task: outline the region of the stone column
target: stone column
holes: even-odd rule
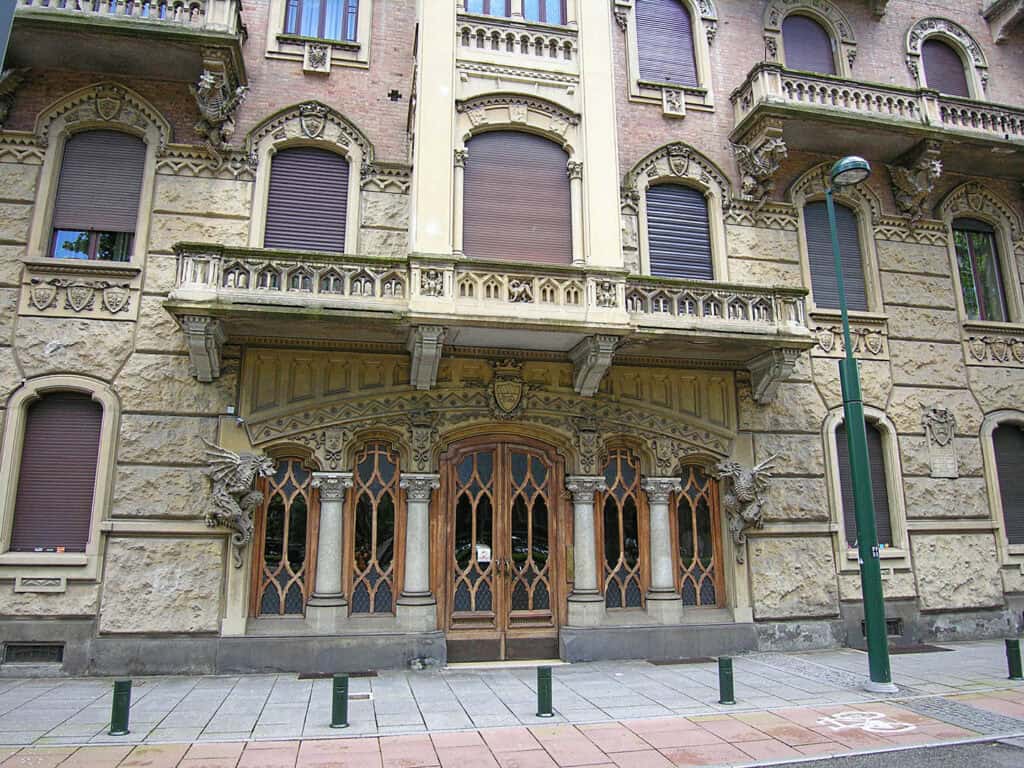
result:
[[[402,592],[397,602],[397,615],[402,629],[425,631],[436,629],[436,600],[430,591],[430,550],[429,509],[432,491],[439,487],[439,476],[435,474],[402,474],[399,486],[406,491],[406,504],[407,510],[405,544],[404,583]]]
[[[578,265],[587,264],[586,248],[584,234],[584,223],[583,210],[584,206],[583,191],[583,163],[571,160],[567,162],[567,172],[570,182],[570,189],[572,240],[572,263]]]
[[[511,0],[510,5],[510,17],[516,19],[521,19],[524,17],[523,8],[523,0]]]
[[[607,489],[604,476],[571,476],[566,479],[566,488],[573,498],[574,510],[574,588],[568,599],[568,625],[573,626],[591,626],[600,624],[605,614],[604,600],[597,581],[597,561],[594,512],[594,493]]]
[[[642,487],[648,496],[651,582],[646,598],[648,614],[660,623],[666,624],[679,623],[682,617],[682,605],[680,597],[676,592],[674,582],[672,550],[673,542],[670,534],[669,501],[670,494],[681,490],[680,478],[668,477],[648,477],[643,480]]]
[[[307,622],[317,630],[327,632],[335,631],[347,619],[347,601],[344,594],[342,581],[344,556],[343,529],[343,517],[345,493],[353,484],[353,473],[314,472],[312,484],[320,490],[320,509],[315,580],[314,590],[307,603],[306,614]]]
[[[453,252],[462,254],[463,250],[464,190],[464,169],[469,154],[467,149],[455,149],[454,154],[453,226],[452,236],[453,240]]]

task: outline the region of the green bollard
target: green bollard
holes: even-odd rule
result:
[[[552,672],[551,667],[543,666],[537,668],[537,690],[538,702],[537,717],[546,718],[553,717],[552,706]]]
[[[338,674],[333,676],[332,699],[332,711],[331,728],[345,728],[349,727],[348,718],[349,679],[347,674]]]
[[[1022,664],[1020,644],[1020,639],[1006,639],[1005,644],[1010,680],[1020,680],[1024,679],[1024,671],[1022,671]]]
[[[733,666],[731,657],[719,657],[718,661],[719,669],[719,681],[720,695],[719,704],[726,705],[735,705],[733,675]]]
[[[129,734],[129,715],[131,699],[132,680],[116,680],[114,686],[110,727],[108,734],[112,736],[120,736]]]

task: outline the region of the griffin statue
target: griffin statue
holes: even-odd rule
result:
[[[748,470],[736,461],[722,461],[715,466],[715,476],[721,480],[731,478],[730,486],[724,496],[723,503],[730,522],[729,528],[737,548],[737,562],[744,562],[743,545],[746,541],[746,531],[752,527],[760,528],[763,524],[763,500],[761,495],[767,488],[771,475],[770,471],[777,455],[773,455]]]
[[[263,492],[253,489],[257,477],[267,477],[273,474],[275,469],[273,460],[265,456],[248,453],[238,454],[203,440],[207,448],[206,456],[210,464],[209,475],[211,479],[214,509],[206,514],[206,524],[211,527],[222,526],[232,529],[231,541],[234,546],[233,558],[236,569],[242,565],[241,549],[251,541],[253,530],[252,512],[264,501]]]

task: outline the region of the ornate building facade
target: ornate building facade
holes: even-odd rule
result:
[[[864,394],[889,631],[894,643],[999,636],[1024,625],[1024,85],[1024,6],[1017,0],[204,0],[178,2],[19,2],[0,85],[0,631],[4,663],[43,662],[73,673],[373,669],[424,660],[674,658],[750,650],[862,645],[859,579],[837,361],[844,353],[823,201],[828,168],[840,155],[863,154],[874,166],[868,182],[838,193],[837,220]]]

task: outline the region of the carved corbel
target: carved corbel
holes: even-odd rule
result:
[[[442,353],[445,334],[445,328],[441,326],[420,326],[413,329],[407,345],[412,358],[410,378],[413,388],[421,390],[429,390],[434,386]]]
[[[767,352],[754,358],[746,364],[751,376],[752,394],[755,401],[762,404],[770,403],[777,393],[779,384],[790,376],[801,353],[800,349],[784,348]]]
[[[591,397],[596,393],[602,379],[612,363],[613,354],[618,341],[616,336],[597,335],[588,337],[575,346],[568,354],[575,367],[574,388],[579,395],[586,397]]]
[[[889,167],[893,193],[897,206],[902,213],[910,218],[911,226],[916,226],[927,214],[926,202],[942,173],[943,168],[941,160],[941,143],[931,139],[923,141],[898,163]]]
[[[731,145],[741,175],[741,192],[744,198],[755,202],[756,206],[755,210],[759,210],[767,201],[775,186],[774,176],[788,155],[788,149],[783,139],[783,124],[780,119],[762,120],[746,137],[746,143],[735,143]]]
[[[222,351],[226,338],[221,320],[217,318],[207,316],[185,315],[180,321],[189,355],[192,375],[200,382],[209,383],[220,376]]]
[[[23,81],[28,69],[23,68],[21,69],[8,69],[0,72],[0,129],[3,129],[13,106],[16,91]]]
[[[868,4],[874,17],[878,19],[882,18],[886,12],[886,7],[889,0],[868,0]]]
[[[1014,29],[1024,24],[1024,0],[994,0],[987,3],[985,8],[981,13],[989,24],[994,42],[1000,44],[1005,43]]]

